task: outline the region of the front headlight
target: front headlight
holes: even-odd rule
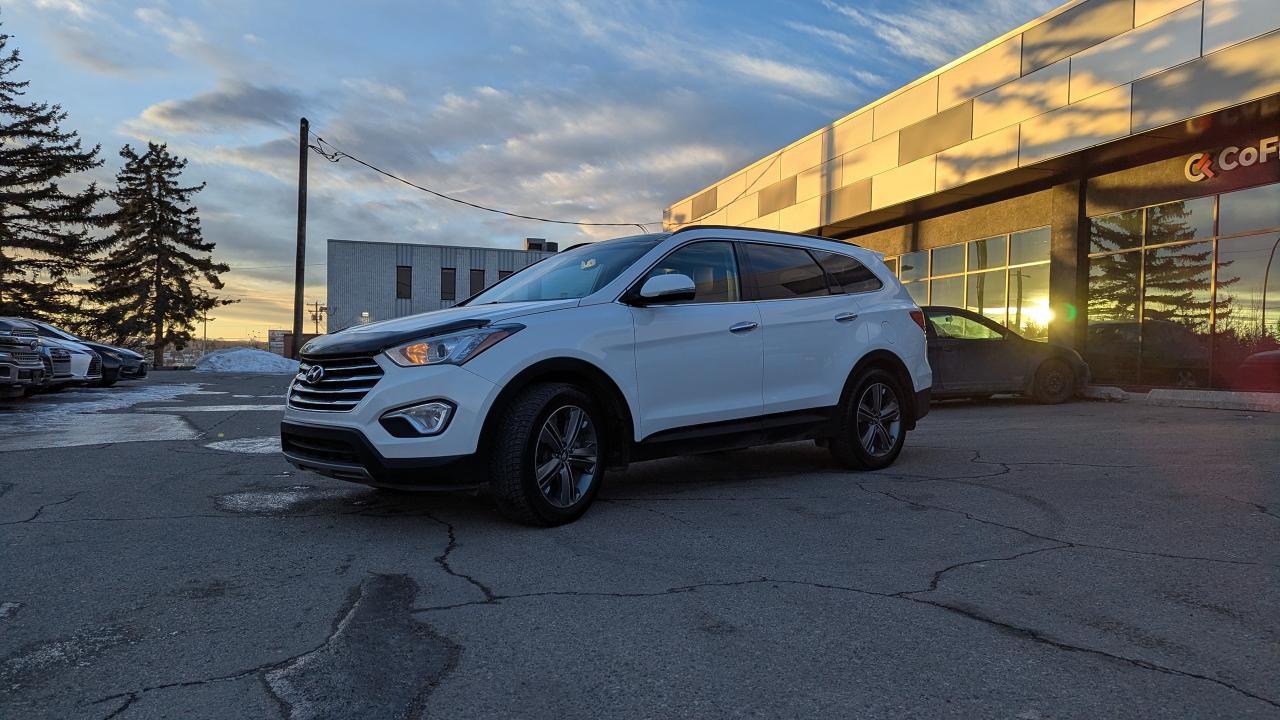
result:
[[[500,341],[525,327],[517,324],[473,329],[417,340],[386,350],[385,354],[397,365],[405,367],[446,364],[461,365]]]

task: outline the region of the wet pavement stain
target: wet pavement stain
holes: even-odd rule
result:
[[[407,575],[376,575],[363,581],[346,611],[338,616],[332,633],[323,645],[265,674],[266,685],[292,720],[324,720],[329,718],[418,717],[430,693],[456,663],[461,647],[410,616],[419,588]]]
[[[240,514],[275,516],[286,516],[322,513],[327,511],[337,513],[365,509],[374,505],[371,491],[360,487],[340,488],[320,488],[309,485],[295,485],[281,488],[243,490],[213,497],[219,510]]]

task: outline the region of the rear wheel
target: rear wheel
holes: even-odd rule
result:
[[[842,404],[839,430],[837,435],[830,440],[829,449],[835,459],[848,467],[859,470],[878,470],[889,466],[895,461],[903,446],[907,432],[904,421],[905,397],[896,379],[884,370],[872,369],[862,376]]]
[[[574,521],[585,512],[595,497],[604,476],[604,423],[592,398],[575,386],[561,383],[546,383],[532,386],[520,393],[506,410],[498,431],[491,459],[490,480],[491,491],[499,510],[511,519],[531,525],[552,526]]]
[[[1035,400],[1042,404],[1059,404],[1069,400],[1075,393],[1075,379],[1071,368],[1063,361],[1056,359],[1049,359],[1042,363],[1036,373],[1032,394]]]

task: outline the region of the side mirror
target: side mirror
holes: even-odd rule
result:
[[[675,273],[652,276],[646,281],[640,289],[638,298],[641,304],[647,304],[691,300],[696,297],[696,287],[692,279],[687,275]]]

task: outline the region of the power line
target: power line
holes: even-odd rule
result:
[[[596,227],[638,227],[643,234],[649,232],[644,223],[632,222],[592,222],[551,219],[507,211],[467,201],[420,185],[374,165],[339,149],[315,133],[310,133],[315,137],[317,144],[307,146],[332,163],[338,163],[342,158],[346,158],[386,177],[442,199],[484,211],[524,220],[555,224]],[[326,151],[325,145],[332,149]]]

